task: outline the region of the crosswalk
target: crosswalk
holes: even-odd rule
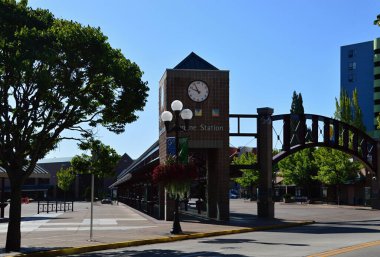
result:
[[[62,221],[58,222],[54,222],[56,218],[64,213],[51,213],[47,214],[45,213],[43,214],[36,214],[28,218],[21,222],[21,232],[23,233],[27,232],[40,231],[85,231],[90,229],[91,220],[87,218],[80,220],[77,222],[66,222]],[[102,231],[108,230],[113,231],[111,230],[117,231],[137,229],[150,228],[157,227],[152,225],[146,225],[136,226],[133,222],[146,221],[148,220],[143,217],[139,216],[127,218],[119,218],[115,219],[111,218],[97,218],[93,219],[93,230]],[[8,228],[8,223],[0,223],[0,233],[6,233]],[[130,226],[124,223],[132,222]]]

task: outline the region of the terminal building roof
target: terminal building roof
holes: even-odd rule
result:
[[[120,173],[117,178],[117,181],[110,186],[110,188],[116,187],[132,178],[133,175],[140,170],[145,167],[153,167],[159,164],[159,143],[157,140],[153,145],[148,148],[142,155],[131,163],[131,165],[126,168],[122,171]]]
[[[29,177],[32,178],[50,178],[50,173],[46,170],[41,167],[42,166],[37,165],[36,166],[33,172]],[[0,178],[7,178],[8,176],[4,168],[0,167]],[[22,169],[24,170],[27,168],[25,167]]]

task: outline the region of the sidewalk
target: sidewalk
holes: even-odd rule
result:
[[[209,221],[198,217],[181,215],[181,225],[184,235],[174,236],[170,234],[172,222],[156,220],[123,204],[115,205],[95,203],[94,208],[93,233],[93,241],[89,241],[90,237],[90,204],[86,202],[75,202],[74,207],[74,212],[43,213],[37,214],[37,203],[23,204],[22,209],[23,218],[21,226],[22,234],[22,253],[29,253],[39,251],[48,251],[57,249],[74,247],[69,253],[74,253],[113,248],[150,243],[164,242],[194,238],[269,229],[310,224],[307,216],[288,215],[286,211],[281,211],[281,205],[275,204],[279,214],[277,219],[264,219],[256,217],[257,202],[245,202],[239,198],[231,202],[231,216],[228,222]],[[7,227],[7,223],[0,223],[0,241],[5,243]],[[20,253],[5,254],[2,248],[0,256],[13,256]],[[46,254],[37,256],[57,256],[57,251],[51,255]],[[306,208],[300,206],[295,208]]]

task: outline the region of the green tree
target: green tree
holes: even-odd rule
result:
[[[259,180],[259,171],[255,169],[241,169],[242,175],[243,176],[234,179],[234,181],[238,183],[241,186],[245,188],[249,188],[249,190],[251,198],[253,197],[253,189],[255,185],[256,187]],[[238,165],[250,165],[257,164],[257,155],[251,152],[247,152],[233,158],[232,163]]]
[[[6,241],[6,251],[19,251],[21,243],[20,223],[21,219],[21,186],[33,171],[38,160],[43,158],[47,153],[55,148],[60,141],[67,139],[79,140],[92,134],[92,129],[100,125],[116,133],[123,133],[125,125],[138,119],[136,112],[145,106],[148,88],[141,79],[142,73],[137,65],[124,57],[120,50],[112,48],[99,28],[94,28],[71,21],[56,18],[47,10],[29,8],[26,1],[0,0],[0,161],[10,180],[11,194],[8,229]]]
[[[378,19],[374,20],[374,23],[373,21],[374,25],[380,26],[380,13],[378,16],[377,14],[377,18]]]
[[[302,95],[300,92],[298,95],[296,91],[293,92],[291,107],[290,112],[292,114],[304,114],[304,110],[303,103]]]
[[[279,169],[279,176],[283,177],[284,184],[289,185],[295,185],[303,187],[307,192],[308,196],[310,196],[310,192],[309,190],[311,185],[313,181],[313,176],[315,176],[317,172],[317,167],[313,161],[313,156],[314,148],[308,148],[297,152],[289,156],[282,160],[278,163]]]
[[[63,190],[65,195],[64,198],[66,198],[66,192],[69,190],[71,185],[74,181],[76,177],[75,173],[72,167],[65,168],[67,169],[62,168],[56,173],[58,181],[58,183],[57,184],[60,189]]]
[[[290,114],[304,114],[303,100],[300,92],[298,95],[296,91],[293,92],[291,107],[290,112]],[[291,122],[291,143],[290,141],[291,146],[293,146],[299,144],[300,141],[298,137],[296,132],[299,121],[295,119],[292,119]]]
[[[85,151],[90,152],[91,155],[84,153],[83,154],[74,156],[71,162],[71,166],[76,174],[93,174],[102,181],[104,178],[111,177],[115,175],[115,169],[120,159],[120,155],[113,149],[109,146],[103,144],[101,141],[92,139],[87,142],[80,144],[80,148]]]
[[[337,203],[340,204],[340,186],[354,179],[357,175],[358,170],[361,168],[361,164],[350,156],[340,151],[324,147],[316,149],[313,155],[314,157],[314,162],[318,169],[317,175],[313,177],[315,179],[326,185],[332,186],[336,186],[336,191]]]
[[[349,124],[363,131],[366,131],[362,118],[362,112],[358,102],[358,96],[357,89],[354,89],[353,94],[352,92],[352,97],[351,99],[346,91],[342,91],[339,100],[335,98],[336,104],[336,110],[334,114],[335,119],[336,119]]]

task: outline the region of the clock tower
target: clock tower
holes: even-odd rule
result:
[[[190,121],[189,131],[181,133],[181,137],[186,137],[188,141],[189,155],[200,159],[203,171],[201,175],[204,180],[202,186],[204,190],[203,198],[205,203],[208,217],[226,221],[229,217],[229,122],[229,71],[224,70],[220,70],[192,52],[192,53],[172,69],[167,69],[164,73],[159,83],[159,116],[165,110],[171,111],[171,103],[175,100],[180,100],[183,104],[184,108],[190,109],[193,113],[193,117]],[[166,133],[164,123],[159,118],[159,154],[161,163],[166,160],[168,153],[168,137],[174,136]],[[164,204],[163,200],[160,200],[160,205]],[[191,197],[201,197],[196,194]]]

